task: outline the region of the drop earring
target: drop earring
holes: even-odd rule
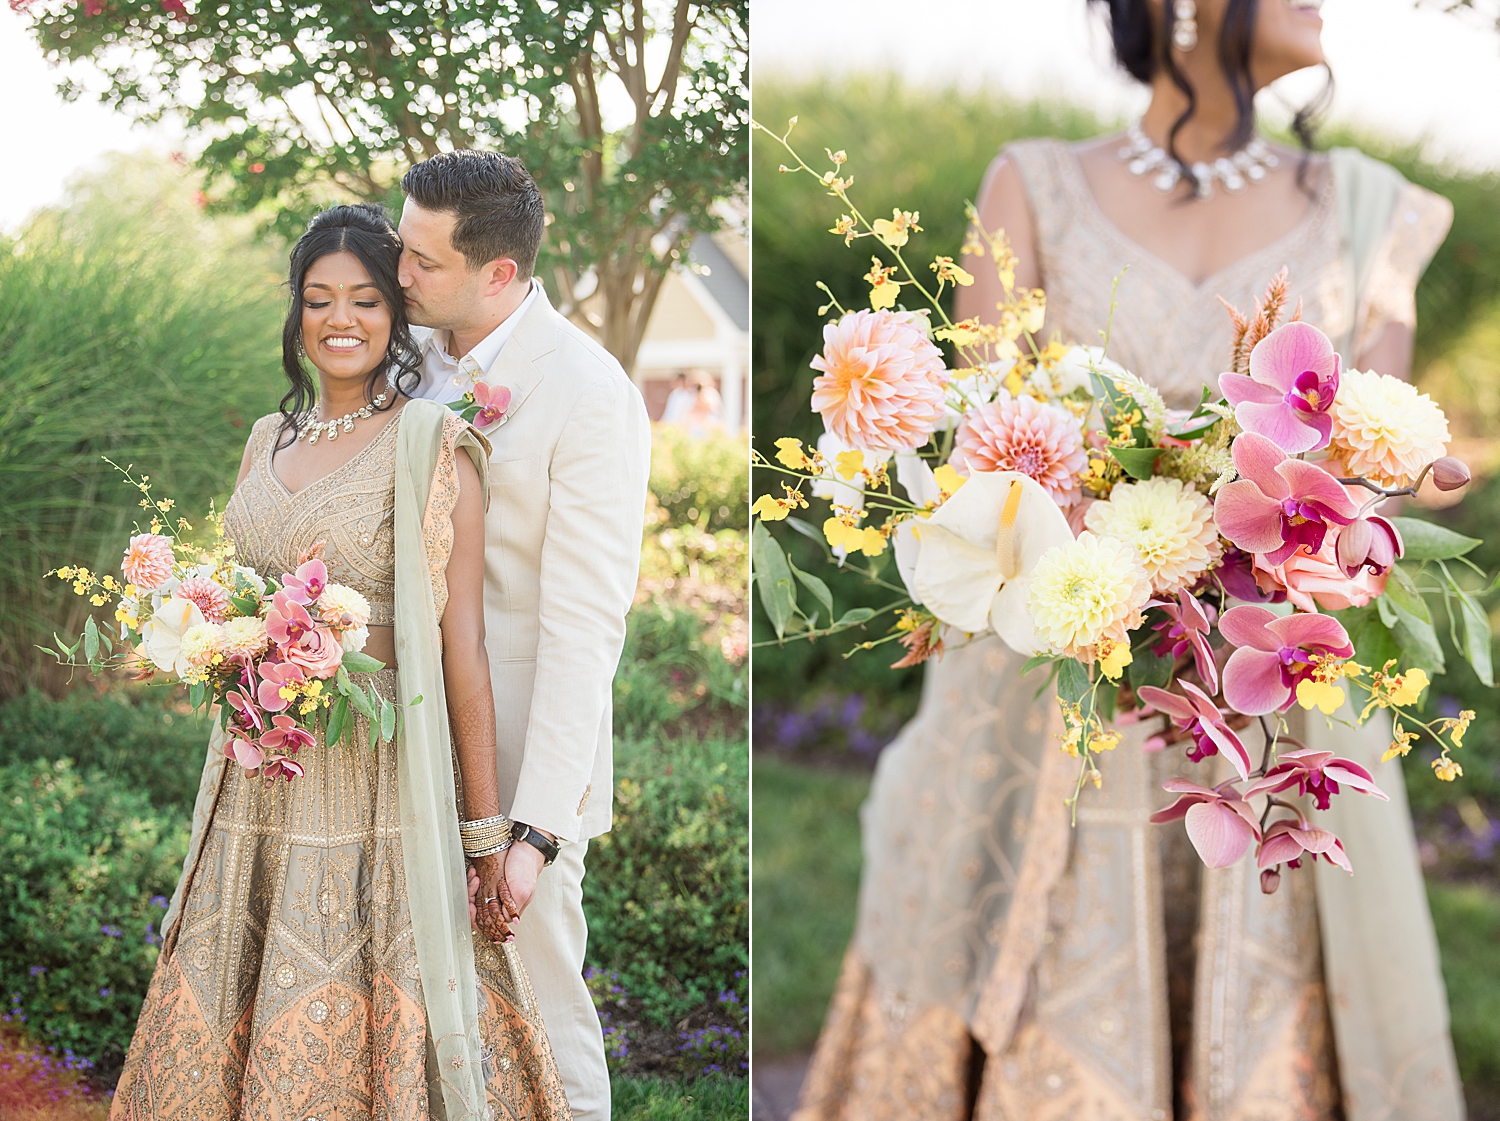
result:
[[[1196,0],[1173,0],[1174,23],[1172,37],[1174,47],[1184,53],[1190,52],[1196,47],[1198,40],[1197,13]]]

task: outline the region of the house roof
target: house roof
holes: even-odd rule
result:
[[[710,294],[740,330],[748,332],[750,324],[750,305],[748,280],[710,235],[701,233],[696,236],[689,249],[690,259],[702,269],[694,272]]]

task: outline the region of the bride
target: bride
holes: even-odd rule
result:
[[[1294,871],[1267,897],[1251,864],[1205,870],[1179,826],[1151,826],[1147,817],[1166,803],[1161,783],[1178,775],[1215,783],[1178,748],[1148,754],[1139,723],[1105,761],[1103,790],[1086,792],[1073,829],[1063,805],[1077,772],[1052,742],[1053,705],[1033,699],[1040,681],[1020,678],[1021,660],[991,635],[929,664],[919,713],[882,757],[863,816],[865,858],[858,923],[804,1089],[798,1121],[898,1118],[1039,1121],[1052,1118],[1458,1120],[1464,1115],[1433,936],[1398,763],[1377,764],[1389,731],[1333,732],[1308,721],[1304,739],[1370,765],[1392,802],[1340,807],[1326,825],[1342,837],[1360,874]],[[1324,63],[1317,0],[1106,0],[1117,61],[1152,91],[1149,108],[1131,132],[1072,145],[1040,139],[1011,144],[992,164],[977,198],[981,221],[1008,234],[1018,259],[1016,288],[1045,287],[1048,335],[1089,343],[1109,317],[1112,283],[1123,269],[1108,356],[1155,384],[1173,407],[1192,406],[1230,361],[1230,322],[1217,297],[1246,310],[1283,265],[1306,319],[1323,327],[1353,366],[1406,377],[1412,353],[1415,283],[1452,219],[1449,204],[1354,151],[1294,152],[1256,137],[1253,94],[1286,73]],[[955,316],[991,315],[1001,294],[992,275],[959,292]],[[1308,113],[1292,126],[1309,149]]]
[[[484,642],[483,569],[488,450],[483,437],[441,405],[410,399],[420,358],[409,333],[397,271],[400,238],[379,207],[339,206],[317,215],[293,251],[282,360],[291,385],[280,410],[254,424],[223,524],[241,562],[275,579],[317,555],[333,580],[360,591],[370,603],[368,652],[387,668],[354,679],[403,704],[398,735],[371,750],[369,723],[358,716],[353,736],[330,748],[322,739],[298,754],[306,773],[290,782],[269,781],[225,760],[217,733],[202,778],[185,869],[163,926],[164,941],[111,1110],[111,1121],[237,1118],[570,1118],[570,1113],[525,972],[512,947],[500,852],[508,836],[498,808],[494,706]]]

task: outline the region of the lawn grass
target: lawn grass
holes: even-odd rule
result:
[[[868,775],[820,771],[758,756],[753,764],[754,999],[752,1009],[757,1057],[810,1050],[816,1038],[853,925],[860,864],[858,807],[869,789]],[[1471,883],[1458,885],[1435,882],[1428,887],[1450,1005],[1453,1037],[1473,1121],[1500,1121],[1500,887]]]
[[[752,1015],[755,1055],[765,1057],[809,1049],[816,1039],[853,926],[861,860],[857,811],[870,786],[868,774],[817,771],[758,756],[753,763],[753,984]]]
[[[744,1078],[713,1076],[697,1078],[668,1079],[648,1077],[615,1076],[612,1080],[612,1121],[746,1121],[750,1110],[749,1081]]]

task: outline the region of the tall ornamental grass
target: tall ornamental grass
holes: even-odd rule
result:
[[[280,323],[284,310],[280,253],[255,242],[245,220],[210,218],[199,206],[187,172],[153,156],[114,157],[99,171],[76,182],[64,206],[38,214],[14,240],[0,239],[0,541],[0,700],[34,686],[58,692],[67,678],[36,646],[81,626],[87,605],[59,580],[43,580],[43,573],[67,562],[113,571],[140,499],[102,457],[149,474],[158,495],[174,497],[184,515],[195,522],[212,499],[222,505],[231,490],[250,425],[280,399]]]

